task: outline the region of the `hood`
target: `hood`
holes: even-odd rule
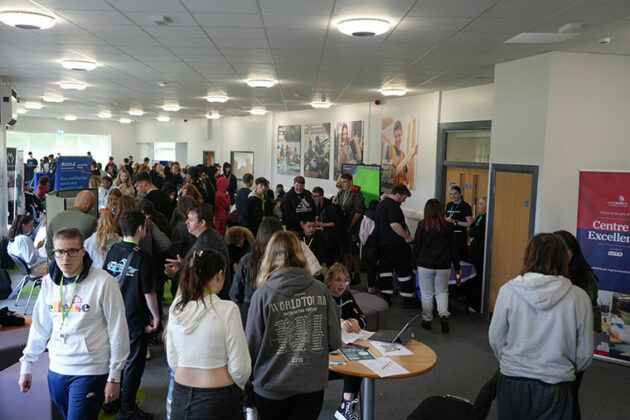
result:
[[[294,267],[276,270],[268,279],[265,285],[275,292],[284,296],[292,296],[302,291],[311,285],[313,281],[313,278],[310,272],[306,268]]]
[[[59,285],[61,280],[62,273],[60,269],[57,265],[55,260],[53,259],[48,268],[51,279],[55,284]],[[82,282],[87,276],[89,272],[92,265],[92,260],[86,250],[83,260],[83,269],[78,278],[77,283]]]
[[[509,283],[513,288],[514,293],[531,305],[539,310],[548,310],[552,308],[567,295],[571,289],[572,285],[569,279],[561,276],[544,275],[539,273],[527,273],[512,279]]]
[[[169,322],[168,327],[179,329],[186,334],[190,333],[196,329],[200,320],[204,315],[208,309],[211,309],[215,299],[220,299],[215,295],[208,295],[201,301],[192,301],[187,304],[186,305],[181,312],[172,309],[169,314]],[[174,308],[179,299],[179,295],[170,307]]]
[[[221,177],[217,179],[216,183],[218,192],[226,192],[228,188],[230,183],[228,179],[224,177]]]
[[[227,162],[224,162],[224,163],[222,167],[224,175],[226,172],[226,168],[230,168],[231,170],[231,164]]]
[[[354,185],[352,189],[350,190],[353,191],[361,191],[361,187],[357,185]]]
[[[212,165],[207,168],[206,175],[212,179],[216,177],[215,176],[218,170],[217,169],[214,165]]]
[[[249,193],[248,198],[253,197],[255,197],[261,199],[262,197],[262,195],[257,194],[255,190],[253,190]]]

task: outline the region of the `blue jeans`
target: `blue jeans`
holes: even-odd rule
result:
[[[104,400],[104,391],[108,375],[62,375],[49,370],[48,373],[48,381],[50,396],[65,420],[96,420]]]

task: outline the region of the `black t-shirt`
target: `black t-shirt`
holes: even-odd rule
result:
[[[150,256],[133,243],[123,241],[113,246],[108,253],[105,260],[104,269],[118,280],[121,287],[121,292],[123,297],[128,325],[130,329],[140,329],[149,324],[151,316],[144,294],[155,292],[152,263]],[[119,278],[122,272],[126,262],[132,251],[135,251],[132,256],[127,269],[126,278],[123,282]]]
[[[466,217],[471,216],[472,218],[472,210],[470,205],[464,201],[460,199],[459,203],[451,202],[448,203],[446,209],[446,216],[458,221],[462,222],[466,222]],[[466,228],[459,226],[455,226],[455,233],[466,232]]]
[[[153,203],[155,207],[155,209],[161,213],[169,219],[170,219],[173,209],[171,201],[168,195],[162,191],[155,189],[146,194],[145,198]]]
[[[391,223],[399,223],[407,232],[408,230],[404,215],[399,204],[387,196],[379,204],[376,211],[376,218],[375,223],[378,230],[378,241],[379,245],[383,245],[406,244],[405,239],[396,233],[390,226]]]

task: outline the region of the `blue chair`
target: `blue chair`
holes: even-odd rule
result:
[[[19,257],[9,254],[10,257],[14,262],[18,268],[21,274],[24,276],[18,285],[13,291],[11,295],[7,299],[11,299],[16,296],[15,304],[17,307],[19,298],[23,289],[29,282],[33,282],[33,286],[31,289],[29,296],[23,315],[26,315],[34,290],[37,286],[41,286],[41,280],[42,276],[36,277],[32,276],[29,269],[27,264]]]

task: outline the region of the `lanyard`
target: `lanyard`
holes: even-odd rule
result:
[[[64,292],[63,283],[64,277],[62,274],[60,284],[60,298],[62,317],[62,322],[61,326],[63,326],[70,310],[70,307],[72,303],[72,300],[68,305],[67,311],[65,308],[64,299]],[[71,299],[73,299],[77,283],[79,277],[79,273],[75,278],[72,289],[71,294]]]
[[[343,301],[342,297],[340,297],[339,312],[340,319],[342,319],[342,313]]]
[[[342,201],[342,203],[341,207],[344,207],[346,201],[350,193],[350,191],[345,191],[344,198]]]
[[[313,242],[314,236],[313,236],[307,244],[306,241],[306,237],[303,238],[303,242],[310,248],[311,243]]]
[[[265,208],[265,199],[264,194],[262,197],[261,195],[261,199],[262,207],[263,214],[264,216]]]
[[[449,217],[452,218],[455,212],[458,208],[462,201],[459,201],[456,206],[451,207],[451,209],[449,211]],[[453,204],[455,204],[454,201]]]
[[[215,294],[215,292],[207,288],[204,288],[204,292],[209,293],[211,295]]]

